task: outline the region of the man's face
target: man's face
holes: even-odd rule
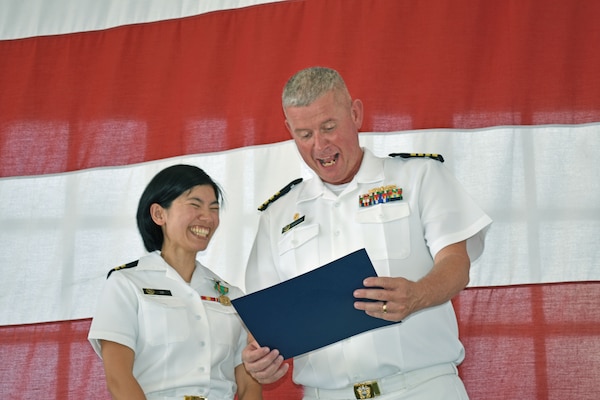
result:
[[[342,184],[351,181],[361,165],[363,153],[358,141],[358,131],[361,127],[363,114],[362,103],[358,98],[352,102],[330,90],[308,106],[302,107],[288,107],[285,111],[287,128],[290,132],[305,163],[325,182],[333,184]]]

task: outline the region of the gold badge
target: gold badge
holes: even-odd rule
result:
[[[376,381],[370,381],[366,382],[359,383],[354,385],[354,392],[356,399],[367,399],[374,398],[380,395],[380,392],[378,384]]]
[[[219,303],[225,306],[231,306],[231,301],[229,297],[225,295],[220,295],[218,299],[219,299]]]

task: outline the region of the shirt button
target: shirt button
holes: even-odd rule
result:
[[[334,233],[335,236],[339,236],[340,235],[340,231],[338,230],[337,229]]]

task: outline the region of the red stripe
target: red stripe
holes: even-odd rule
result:
[[[466,359],[460,367],[460,373],[472,399],[501,400],[508,399],[540,399],[552,396],[567,399],[595,400],[600,362],[597,350],[600,346],[600,309],[597,302],[600,297],[600,282],[567,283],[481,288],[469,288],[460,293],[453,302],[458,315],[460,335],[466,349]],[[86,320],[0,327],[0,359],[12,361],[0,363],[0,392],[7,398],[36,398],[41,396],[56,398],[109,398],[105,388],[101,362],[86,340],[90,319]],[[293,384],[289,373],[282,381],[266,386],[265,399],[301,399],[301,389]]]
[[[98,31],[0,42],[0,177],[60,172],[107,165],[122,165],[193,153],[204,153],[287,140],[279,103],[280,91],[287,77],[298,69],[315,63],[335,67],[342,72],[355,96],[364,99],[366,110],[365,131],[431,128],[469,128],[509,124],[556,123],[579,123],[600,121],[600,54],[597,50],[600,39],[600,1],[483,2],[476,0],[421,2],[342,0],[305,0],[280,3]]]

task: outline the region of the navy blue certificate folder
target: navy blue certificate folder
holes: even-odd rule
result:
[[[312,351],[363,332],[395,323],[368,316],[364,311],[356,310],[353,305],[358,299],[354,298],[353,291],[362,287],[364,278],[377,275],[365,249],[361,249],[307,273],[248,295],[232,300],[233,304],[246,326],[260,345],[279,350],[282,355],[287,359]]]

